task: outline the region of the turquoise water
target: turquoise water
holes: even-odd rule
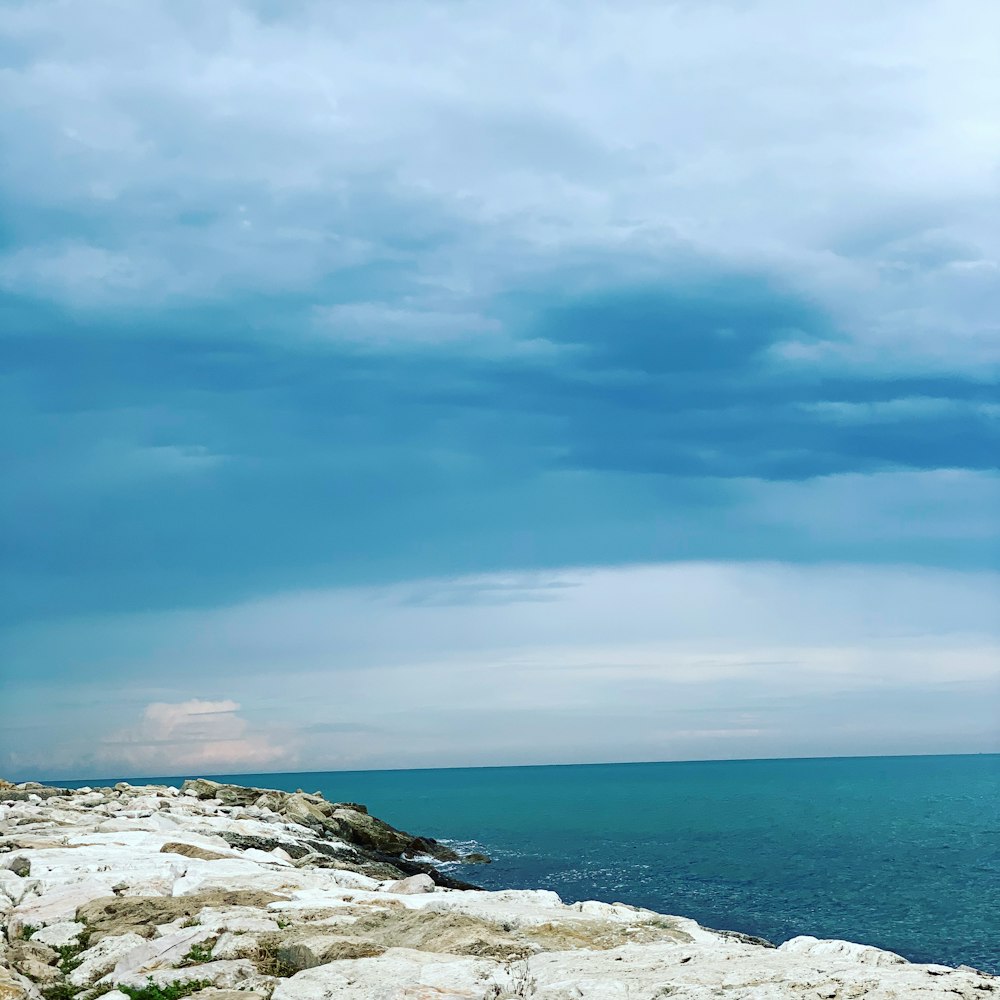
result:
[[[590,898],[625,902],[692,917],[707,926],[740,930],[779,942],[800,933],[859,941],[899,952],[914,961],[967,964],[1000,974],[1000,755],[851,758],[244,775],[228,778],[244,784],[322,792],[329,799],[365,802],[377,816],[410,831],[450,840],[473,841],[494,858],[493,865],[459,868],[452,873],[488,888],[524,887],[553,889],[568,901]]]

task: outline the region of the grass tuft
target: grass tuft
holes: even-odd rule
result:
[[[141,987],[130,986],[119,984],[117,988],[127,995],[132,1000],[178,1000],[214,984],[207,980],[178,980],[161,987],[149,977],[147,984]]]
[[[195,944],[191,948],[182,958],[183,965],[195,965],[212,961],[212,956],[213,944]]]

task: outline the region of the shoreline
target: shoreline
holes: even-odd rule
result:
[[[1000,993],[1000,978],[966,967],[911,964],[896,954],[860,944],[798,936],[778,947],[739,932],[710,930],[688,919],[617,903],[562,903],[553,891],[525,889],[489,892],[450,877],[439,865],[487,863],[485,856],[463,857],[446,843],[395,829],[355,803],[330,803],[320,796],[193,779],[179,788],[162,785],[62,788],[46,783],[0,784],[0,1000],[165,1000],[147,990],[150,984],[201,1000],[322,1000],[329,998],[484,998],[536,996],[541,1000],[628,997],[772,997],[982,997]]]

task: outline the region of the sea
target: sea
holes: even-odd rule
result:
[[[329,800],[363,802],[373,814],[398,827],[491,855],[492,865],[449,865],[449,873],[487,888],[541,888],[553,890],[564,900],[618,901],[693,918],[707,927],[740,931],[779,943],[799,934],[856,941],[894,951],[913,961],[969,966],[1000,974],[1000,754],[947,756],[874,757],[210,775],[240,784],[321,793]],[[177,784],[183,775],[147,779]],[[108,779],[70,784],[106,784]]]

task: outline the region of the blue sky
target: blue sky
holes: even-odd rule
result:
[[[780,2],[482,4],[478,3],[7,3],[0,14],[4,106],[0,113],[0,400],[3,430],[0,773],[24,776],[1000,749],[1000,124],[999,8],[987,2],[808,5]]]

